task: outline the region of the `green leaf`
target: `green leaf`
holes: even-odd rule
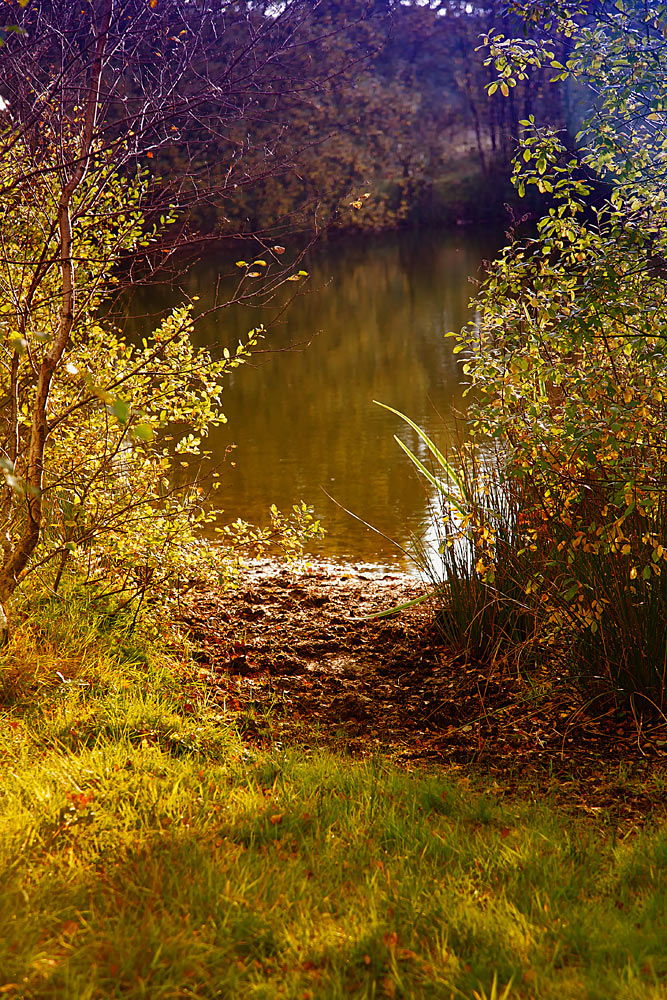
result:
[[[22,337],[18,336],[13,336],[10,340],[10,346],[18,355],[22,355],[26,352],[28,344],[26,339]]]
[[[139,423],[133,430],[133,436],[138,439],[148,442],[152,441],[154,436],[153,428],[147,423]]]
[[[111,405],[111,411],[121,424],[125,424],[128,422],[130,414],[130,406],[126,401],[119,397],[116,397]]]

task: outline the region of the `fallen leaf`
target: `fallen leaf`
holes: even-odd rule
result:
[[[396,985],[394,980],[389,977],[385,977],[382,981],[381,985],[386,996],[390,998],[394,998],[396,994]]]
[[[397,950],[397,956],[402,959],[408,961],[418,960],[418,955],[413,951],[409,949],[404,949],[402,948]]]

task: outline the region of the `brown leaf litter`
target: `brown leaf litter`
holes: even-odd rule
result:
[[[667,758],[667,725],[654,721],[650,727],[593,701],[587,704],[571,681],[544,666],[520,673],[506,661],[474,663],[444,647],[435,622],[435,608],[429,601],[389,618],[370,617],[418,597],[425,590],[419,580],[404,574],[319,560],[303,573],[269,560],[253,563],[244,574],[242,586],[236,591],[191,593],[181,613],[200,663],[200,673],[220,707],[235,714],[246,735],[260,739],[268,717],[271,739],[316,739],[359,752],[378,745],[405,761],[447,761],[457,765],[474,762],[507,779],[532,771],[567,777],[595,776],[613,764],[648,773],[662,768]]]

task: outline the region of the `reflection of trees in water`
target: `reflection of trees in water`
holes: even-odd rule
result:
[[[270,502],[285,506],[300,498],[315,504],[329,529],[328,550],[364,558],[396,558],[388,545],[333,506],[321,492],[320,485],[330,490],[339,501],[402,542],[420,523],[429,499],[392,438],[395,432],[416,447],[405,424],[371,403],[374,398],[391,403],[425,426],[444,448],[451,444],[454,427],[449,415],[452,406],[463,407],[457,365],[445,333],[465,322],[470,291],[469,276],[476,273],[484,253],[461,236],[455,240],[384,239],[365,246],[337,244],[315,257],[310,267],[310,291],[299,296],[272,331],[264,345],[268,352],[311,341],[308,347],[259,356],[254,370],[243,369],[226,388],[224,403],[230,424],[216,430],[209,444],[220,459],[230,441],[238,444],[237,466],[226,475],[223,504],[230,515],[260,520]],[[249,327],[272,319],[272,310],[237,309],[214,315],[198,330],[202,341],[232,345]],[[215,262],[206,262],[194,270],[187,290],[199,294],[204,309],[217,281]]]

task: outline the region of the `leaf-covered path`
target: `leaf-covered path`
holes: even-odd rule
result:
[[[666,724],[644,727],[596,701],[586,702],[572,684],[545,665],[520,674],[505,661],[470,663],[443,647],[435,622],[435,608],[427,602],[391,618],[368,618],[414,598],[424,591],[418,580],[405,575],[320,561],[303,574],[272,562],[257,563],[244,577],[244,585],[236,592],[193,594],[182,616],[196,645],[201,670],[220,706],[236,713],[246,735],[262,739],[307,740],[314,729],[325,742],[361,752],[378,745],[399,759],[482,764],[504,782],[529,770],[559,776],[559,788],[567,777],[585,778],[583,806],[641,813],[653,804],[647,800],[619,803],[606,778],[598,788],[595,776],[613,763],[648,771],[665,766]]]

